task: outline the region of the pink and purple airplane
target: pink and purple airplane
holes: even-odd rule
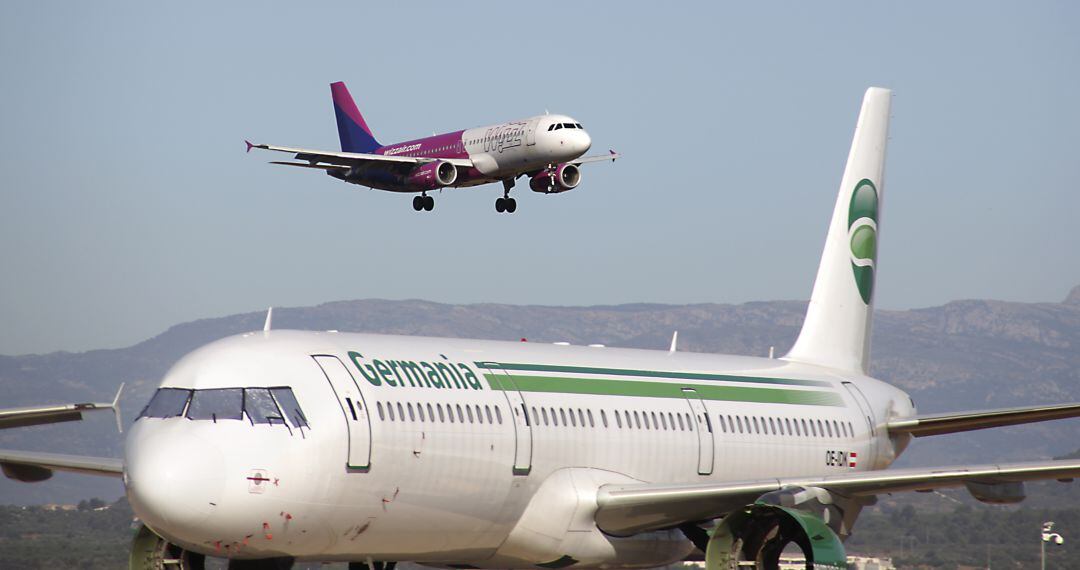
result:
[[[518,177],[530,176],[529,188],[536,192],[551,194],[575,189],[581,181],[580,164],[616,159],[621,156],[612,150],[606,155],[583,156],[591,147],[591,139],[581,124],[569,116],[548,114],[494,125],[464,130],[383,146],[375,138],[344,84],[338,82],[330,84],[342,152],[303,149],[246,142],[248,152],[253,148],[292,153],[299,162],[271,161],[277,164],[324,170],[328,175],[343,181],[376,189],[406,193],[419,193],[413,200],[414,211],[432,211],[435,199],[427,193],[447,187],[468,187],[502,181],[504,195],[495,201],[495,211],[511,213],[517,210],[516,200],[509,195]]]

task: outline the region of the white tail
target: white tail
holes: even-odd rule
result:
[[[804,324],[794,345],[785,358],[790,360],[811,363],[847,371],[868,373],[870,352],[870,337],[877,255],[877,245],[884,181],[884,166],[891,98],[891,90],[872,87],[866,91],[843,176]]]

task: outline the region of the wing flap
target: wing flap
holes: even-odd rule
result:
[[[262,144],[247,143],[249,152],[253,148],[295,154],[295,159],[315,163],[323,163],[348,167],[373,162],[404,164],[423,164],[436,161],[444,161],[459,167],[468,168],[473,166],[473,162],[468,159],[446,158],[415,157],[362,153],[340,152],[318,150]]]
[[[1080,417],[1080,403],[1043,406],[1034,406],[918,416],[890,421],[886,426],[890,433],[908,433],[916,437],[947,434],[983,429],[1060,419]]]
[[[999,484],[1037,480],[1070,480],[1080,475],[1080,460],[935,468],[917,468],[862,472],[822,477],[770,479],[732,483],[679,485],[612,485],[603,487],[598,491],[596,521],[601,530],[616,535],[625,535],[677,526],[681,524],[718,518],[731,511],[751,503],[763,494],[787,487],[820,487],[843,495],[864,496],[906,491],[920,491],[962,486],[969,483]]]
[[[114,477],[122,477],[123,461],[117,458],[108,458],[10,450],[0,450],[0,467],[6,477],[28,482],[40,481],[51,477],[53,471],[60,471]]]

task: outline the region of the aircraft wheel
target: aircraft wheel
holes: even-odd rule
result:
[[[133,570],[203,570],[205,566],[205,556],[201,554],[190,552],[168,542],[154,533],[146,525],[141,525],[132,544],[129,562],[129,567]]]
[[[415,211],[421,211],[424,207],[425,201],[422,196],[415,196],[413,199],[413,207]]]
[[[512,198],[506,198],[505,208],[507,213],[514,213],[516,210],[516,199]]]
[[[495,202],[495,208],[498,213],[503,213],[506,209],[506,199],[502,198],[498,198]]]
[[[423,196],[423,209],[426,211],[432,211],[434,207],[434,198],[430,196]]]

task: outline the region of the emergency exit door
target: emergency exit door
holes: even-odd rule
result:
[[[336,356],[314,355],[312,357],[322,370],[338,400],[344,415],[347,431],[348,444],[347,467],[351,469],[369,470],[371,466],[371,427],[368,407],[354,379],[342,362]]]
[[[691,410],[692,425],[695,429],[697,436],[699,450],[698,469],[698,475],[709,475],[713,473],[714,455],[714,436],[711,422],[704,404],[694,389],[684,388],[682,390]]]
[[[531,470],[532,446],[532,429],[531,422],[523,395],[517,388],[512,377],[497,363],[489,362],[480,364],[492,373],[489,377],[501,390],[508,403],[511,418],[515,432],[515,451],[513,469],[513,475],[528,475]]]

